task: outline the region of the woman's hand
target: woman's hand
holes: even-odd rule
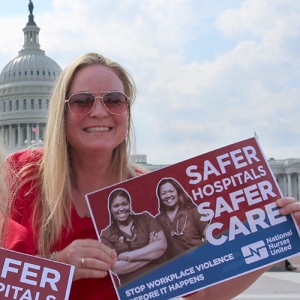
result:
[[[106,276],[109,270],[114,264],[117,256],[116,252],[105,245],[99,241],[91,239],[86,239],[82,240],[76,240],[74,241],[64,249],[58,252],[55,258],[56,261],[61,262],[72,265],[76,266],[74,274],[73,281],[84,278],[101,278]]]
[[[150,233],[149,240],[149,244],[157,240],[158,240],[158,233],[153,231],[151,232]]]
[[[280,208],[280,212],[282,215],[286,215],[290,213],[294,216],[292,217],[294,217],[300,231],[300,202],[295,199],[296,198],[288,197],[284,197],[286,198],[281,198],[276,201],[277,206],[281,207]]]
[[[248,273],[227,281],[207,288],[193,294],[189,296],[183,298],[191,300],[202,299],[231,299],[235,297],[241,293],[247,288],[260,276],[267,270],[268,270],[270,266]],[[277,206],[280,207],[280,212],[283,216],[291,213],[294,217],[300,230],[300,203],[295,199],[291,197],[284,197],[286,198],[281,198],[276,201]]]

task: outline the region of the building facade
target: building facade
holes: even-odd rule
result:
[[[300,159],[296,158],[277,160],[271,157],[268,161],[280,188],[284,196],[293,197],[300,200]]]
[[[29,11],[28,22],[23,30],[24,34],[24,42],[23,49],[19,52],[17,57],[7,63],[0,75],[0,132],[6,152],[9,154],[26,148],[33,145],[42,145],[46,121],[47,111],[50,95],[57,77],[61,71],[60,66],[53,60],[49,57],[45,55],[45,51],[41,50],[39,43],[39,33],[40,29],[36,24],[34,20],[33,9],[33,4],[30,0],[29,7]]]

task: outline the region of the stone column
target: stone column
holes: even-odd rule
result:
[[[9,137],[8,136],[9,143],[9,147],[12,147],[12,139],[13,141],[12,136],[12,126],[10,123],[9,128],[9,135],[8,133]]]
[[[18,124],[18,129],[17,127],[18,133],[18,141],[17,145],[19,149],[22,145],[23,137],[23,132],[21,126],[21,124]]]
[[[287,196],[287,176],[284,172],[282,175],[283,178],[282,179],[283,184],[283,188],[282,192],[284,196]]]
[[[300,201],[300,173],[298,173],[298,196],[297,194],[298,198],[297,200]]]
[[[36,142],[39,143],[39,141],[40,137],[39,139],[40,133],[40,126],[38,122],[36,125],[36,127],[37,131],[35,135],[36,137]]]
[[[27,124],[27,146],[30,146],[31,144],[31,128],[30,124]]]
[[[288,194],[287,192],[288,197],[291,197],[292,195],[292,187],[291,178],[291,174],[287,174],[288,184],[288,192],[287,190]]]

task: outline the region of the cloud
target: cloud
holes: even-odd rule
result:
[[[63,67],[78,55],[88,51],[100,52],[125,66],[132,73],[138,88],[138,97],[134,107],[134,118],[137,135],[137,152],[148,154],[148,163],[167,164],[177,162],[227,144],[252,136],[256,130],[267,156],[276,158],[299,157],[300,150],[299,135],[300,122],[299,117],[300,75],[299,71],[300,31],[300,2],[296,0],[237,0],[213,2],[206,0],[149,0],[145,1],[129,0],[119,1],[118,5],[108,1],[55,0],[51,9],[35,15],[35,20],[41,29],[40,36],[41,47]],[[10,27],[12,36],[2,31],[0,35],[1,39],[10,41],[9,46],[0,45],[1,59],[21,49],[22,35],[21,28],[25,25],[24,18],[17,17],[13,19],[0,19],[0,26]]]
[[[17,16],[15,17],[0,17],[0,28],[3,28],[0,32],[0,38],[2,42],[0,44],[0,50],[1,60],[2,64],[0,64],[0,68],[5,66],[5,64],[9,62],[9,60],[13,59],[12,54],[14,52],[16,57],[18,55],[18,51],[22,49],[23,43],[24,37],[23,39],[24,33],[23,35],[22,29],[26,24],[22,18]],[[9,27],[9,30],[3,30]]]

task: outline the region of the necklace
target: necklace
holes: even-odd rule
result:
[[[86,195],[81,188],[78,182],[77,178],[72,168],[71,170],[71,174],[75,184],[80,192],[80,193],[83,198],[85,203],[86,203],[85,195]],[[106,176],[102,185],[100,188],[98,186],[95,190],[101,189],[105,187],[110,181],[111,176]],[[91,216],[89,211],[87,211],[83,216],[83,218],[86,217],[90,218]]]
[[[86,200],[85,198],[85,194],[82,190],[80,186],[74,173],[75,172],[72,172],[74,180],[79,191],[80,191],[82,198],[83,196],[84,201]],[[84,215],[83,217],[86,217],[90,218],[91,216],[89,211],[87,211]],[[106,178],[103,185],[100,189],[104,188],[105,187],[108,180],[106,179],[108,178]]]
[[[76,178],[74,174],[73,177],[79,191],[80,191],[81,195],[85,201],[85,195],[80,187]],[[88,211],[84,214],[83,218],[84,217],[90,218],[91,216],[89,211]]]

